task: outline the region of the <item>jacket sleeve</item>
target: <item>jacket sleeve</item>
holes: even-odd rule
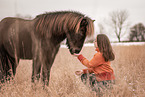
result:
[[[93,69],[91,68],[86,68],[88,69],[83,69],[83,72],[84,74],[89,73],[93,73]]]
[[[92,59],[90,61],[83,56],[84,55],[79,55],[78,58],[83,65],[89,68],[91,68],[99,66],[104,59],[103,58],[102,54],[100,53],[96,53]]]

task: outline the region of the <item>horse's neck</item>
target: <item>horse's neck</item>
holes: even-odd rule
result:
[[[60,35],[56,34],[58,35],[54,35],[51,37],[51,41],[55,43],[57,45],[58,45],[66,38],[66,34],[64,33]]]

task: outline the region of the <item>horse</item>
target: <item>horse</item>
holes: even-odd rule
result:
[[[49,12],[37,15],[34,19],[28,20],[20,18],[12,17],[7,17],[1,20],[0,25],[0,79],[2,83],[8,80],[10,76],[11,77],[14,78],[18,64],[20,59],[27,59],[32,60],[32,75],[31,79],[34,84],[37,81],[42,80],[43,84],[48,86],[49,82],[50,71],[53,63],[58,51],[59,51],[60,45],[63,40],[66,39],[66,44],[69,50],[70,54],[79,53],[81,50],[83,46],[85,40],[87,36],[89,36],[93,35],[94,29],[94,27],[93,20],[83,14],[79,12],[73,11],[56,11],[54,12]]]

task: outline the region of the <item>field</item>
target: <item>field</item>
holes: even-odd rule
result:
[[[14,80],[7,83],[5,83],[0,92],[0,97],[95,97],[95,93],[93,92],[80,81],[79,77],[74,74],[75,71],[78,70],[85,68],[77,59],[76,57],[72,56],[66,48],[61,48],[58,53],[55,60],[51,70],[51,74],[49,86],[44,89],[43,88],[41,82],[38,82],[36,86],[31,83],[32,62],[31,60],[21,60],[19,66],[18,66],[16,75]],[[145,50],[145,45],[138,45],[124,46],[116,45],[118,46],[113,45],[114,52],[116,56],[116,59],[112,62],[112,66],[114,70],[116,78],[116,83],[114,86],[113,90],[110,92],[105,93],[104,97],[144,97],[145,95]],[[83,47],[82,51],[81,51],[84,56],[90,60],[93,56],[95,52],[93,47]]]

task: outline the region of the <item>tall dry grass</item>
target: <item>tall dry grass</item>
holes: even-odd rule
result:
[[[50,82],[49,86],[44,89],[43,88],[41,82],[39,82],[35,85],[34,86],[31,82],[32,62],[33,61],[26,60],[28,61],[21,60],[19,65],[17,69],[17,73],[16,74],[15,79],[7,83],[3,84],[4,85],[1,89],[0,93],[0,97],[95,97],[95,93],[93,92],[86,86],[81,82],[79,77],[74,74],[75,71],[78,70],[85,68],[78,60],[69,53],[68,49],[64,48],[61,48],[55,60],[51,70]],[[114,51],[116,56],[116,59],[112,62],[112,66],[115,72],[116,78],[116,84],[115,84],[113,89],[111,92],[105,93],[104,97],[109,97],[107,96],[114,97],[144,97],[145,95],[145,53],[144,48],[145,50],[145,45],[141,46],[113,46]],[[93,56],[95,52],[93,47],[84,47],[82,50],[82,54],[90,60]]]

